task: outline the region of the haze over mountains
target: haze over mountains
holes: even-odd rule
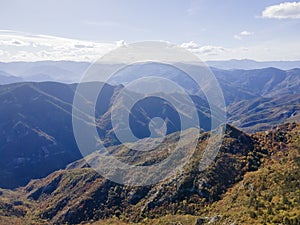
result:
[[[218,61],[208,61],[206,62],[209,66],[227,70],[236,69],[242,69],[247,70],[260,69],[264,68],[273,67],[284,70],[288,70],[296,68],[300,68],[300,61],[258,61],[246,59],[239,60],[233,59],[232,60]]]
[[[19,78],[16,78],[22,80],[26,81],[51,81],[64,82],[71,83],[78,82],[86,70],[90,66],[89,62],[61,61],[39,61],[35,62],[7,62],[9,63],[0,62],[0,71],[6,75],[4,76],[15,76]],[[226,70],[250,70],[267,68],[272,67],[277,68],[283,70],[290,70],[296,68],[300,68],[300,61],[280,61],[260,62],[246,59],[244,60],[213,61],[207,61],[206,63],[208,66]],[[0,74],[0,84],[13,83],[14,79],[10,82],[2,81],[1,76],[3,74]]]

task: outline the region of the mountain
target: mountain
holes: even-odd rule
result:
[[[286,95],[283,94],[276,97],[265,97],[253,99],[253,100],[237,102],[237,103],[232,105],[228,109],[228,113],[233,116],[229,117],[229,122],[242,129],[245,131],[251,132],[269,129],[273,127],[277,124],[287,121],[293,122],[294,121],[299,121],[300,103],[300,94],[296,94]]]
[[[51,82],[31,83],[20,83],[0,86],[0,125],[2,132],[0,139],[0,151],[2,155],[0,159],[0,167],[3,171],[0,175],[0,187],[11,188],[26,184],[31,178],[41,178],[58,169],[64,168],[67,164],[82,157],[77,147],[72,128],[72,107],[76,84],[66,84]],[[228,122],[247,132],[252,132],[269,129],[278,124],[288,122],[299,121],[300,110],[299,106],[300,102],[300,69],[285,71],[273,68],[266,68],[259,70],[238,70],[226,71],[217,69],[213,71],[220,83],[225,99]],[[117,110],[130,111],[130,124],[133,134],[138,138],[145,138],[153,134],[156,138],[159,134],[152,133],[148,126],[152,118],[162,116],[167,122],[167,134],[181,130],[179,115],[169,102],[160,98],[150,97],[143,99],[143,95],[130,92],[142,100],[131,109],[118,105]],[[98,99],[96,110],[97,131],[106,146],[121,144],[116,136],[111,123],[111,113],[115,107],[113,101],[124,87],[116,82],[116,86],[107,85],[103,93],[103,97]],[[210,130],[210,109],[206,99],[198,91],[198,95],[190,95],[191,99],[195,103],[202,130]],[[168,97],[172,98],[183,117],[192,128],[193,122],[185,112],[189,107],[184,98],[175,93],[171,93]],[[197,89],[190,85],[190,80],[182,80],[185,76],[176,73],[170,75],[174,82],[183,83],[185,88],[192,93]],[[83,114],[83,121],[90,121],[91,116]],[[97,144],[91,142],[91,149],[97,150]],[[90,107],[87,99],[83,99],[83,103]],[[119,125],[119,131],[125,130]],[[132,69],[123,74],[131,73]]]
[[[66,84],[51,82],[43,82],[41,83],[20,83],[0,86],[0,125],[2,132],[0,139],[0,168],[2,172],[0,175],[0,187],[11,188],[26,184],[30,179],[43,177],[56,170],[63,168],[69,163],[83,157],[79,151],[74,137],[72,125],[72,105],[77,84]],[[183,114],[185,110],[190,108],[181,96],[174,94],[173,98],[177,105],[182,111],[178,114],[170,104],[165,100],[149,97],[137,103],[130,112],[129,108],[131,120],[130,125],[135,135],[139,138],[149,137],[151,133],[148,126],[151,119],[159,115],[166,121],[166,133],[168,134],[181,130],[179,114],[185,119],[187,126],[186,128],[194,126],[193,119]],[[113,109],[118,110],[127,106],[123,104],[113,105],[113,100],[123,88],[120,86],[113,86],[105,84],[96,105],[97,131],[104,144],[108,146],[120,143],[113,130],[111,119],[111,113]],[[198,115],[201,121],[201,128],[205,130],[210,130],[210,113],[208,105],[205,101],[196,96],[192,97],[198,108]],[[87,127],[91,126],[93,115],[88,115],[83,111],[78,111],[79,116],[74,119],[80,121]],[[94,90],[98,83],[85,83],[87,90]],[[91,151],[97,150],[99,144],[90,142]],[[90,108],[89,100],[83,98],[81,103]],[[122,133],[122,126],[120,130]]]
[[[229,107],[238,102],[251,100],[259,98],[277,96],[300,93],[300,69],[282,70],[270,67],[268,68],[249,70],[225,70],[213,68],[211,70],[214,75],[217,79],[224,95],[226,107]],[[107,82],[113,85],[128,84],[140,78],[146,78],[150,79],[154,86],[171,93],[174,89],[174,87],[166,84],[168,83],[156,78],[158,76],[174,83],[182,88],[191,95],[197,95],[206,98],[203,92],[202,87],[199,87],[198,85],[185,71],[191,71],[200,76],[202,74],[198,71],[204,71],[199,66],[191,64],[177,64],[171,65],[154,62],[148,63],[139,63],[126,66],[116,72],[114,76],[110,78]],[[187,70],[178,69],[177,65]]]
[[[0,87],[0,99],[1,105],[0,110],[1,126],[2,134],[0,138],[1,145],[0,150],[2,156],[0,160],[0,166],[2,171],[1,176],[0,183],[2,187],[15,187],[19,185],[27,183],[33,177],[41,177],[45,176],[51,172],[63,167],[68,163],[72,162],[80,157],[72,131],[71,118],[70,112],[75,86],[69,86],[64,84],[52,83],[42,83],[38,84],[32,83],[19,83]]]
[[[172,92],[175,88],[167,83],[155,77],[161,77],[175,83],[177,85],[182,88],[191,95],[197,95],[206,98],[201,87],[194,81],[192,77],[185,72],[186,71],[192,72],[200,76],[202,74],[198,72],[204,70],[197,65],[189,64],[179,64],[170,65],[162,63],[153,62],[147,63],[138,63],[133,65],[129,65],[124,67],[115,74],[115,76],[111,77],[107,82],[114,85],[122,84],[126,85],[127,84],[141,78],[146,78],[150,79],[154,86],[158,87],[167,92]],[[224,94],[226,104],[228,105],[234,102],[243,100],[256,98],[260,96],[259,93],[256,93],[251,90],[244,89],[237,84],[233,83],[230,79],[235,76],[232,71],[228,71],[216,69],[211,70],[218,80],[221,88]],[[178,68],[185,68],[185,71],[182,70]]]
[[[193,156],[193,161],[184,168],[180,173],[173,177],[156,185],[150,186],[144,186],[133,188],[116,184],[102,178],[92,170],[88,169],[73,169],[53,175],[52,179],[47,178],[41,182],[34,182],[27,185],[26,190],[29,190],[28,197],[34,199],[48,202],[54,208],[47,208],[47,212],[41,217],[50,219],[55,223],[79,223],[83,220],[96,219],[102,219],[118,211],[126,217],[130,218],[137,221],[142,217],[155,217],[155,215],[162,215],[166,212],[171,212],[175,210],[188,210],[193,211],[197,210],[192,205],[197,202],[213,201],[219,198],[224,189],[232,185],[236,180],[240,180],[248,165],[241,160],[246,157],[253,147],[251,138],[232,127],[228,127],[226,134],[230,136],[225,139],[229,146],[225,146],[221,150],[220,154],[215,164],[205,172],[197,172],[198,162],[202,154],[204,141],[201,146],[197,149]],[[57,205],[62,200],[62,196],[72,196],[69,200],[64,200],[68,213],[68,218],[59,213],[66,210],[63,209],[56,213]],[[53,190],[53,195],[48,195],[42,191],[37,190],[44,190],[53,180],[57,180],[57,187],[60,191]],[[74,177],[74,181],[77,188],[75,189],[64,185],[64,192],[61,185],[67,177]],[[163,151],[159,148],[163,148],[164,144],[154,150],[152,160],[155,156],[154,164],[160,161]],[[149,156],[146,157],[147,153],[143,153],[136,157],[138,164],[145,164]],[[175,133],[167,138],[166,142],[176,143]],[[114,149],[115,155],[126,154],[120,145],[121,149]],[[236,147],[233,151],[230,146],[238,143],[238,138],[244,141]],[[228,169],[222,174],[218,174],[226,164]],[[92,178],[91,186],[87,189],[84,183],[91,181]],[[183,202],[186,199],[191,205],[184,205]],[[84,209],[87,213],[78,211],[78,207]],[[77,195],[73,194],[69,195],[68,193],[76,191]],[[85,198],[82,193],[89,193]],[[80,201],[77,194],[83,197]],[[92,212],[97,210],[97,216]],[[222,179],[225,175],[229,179]],[[90,198],[92,202],[85,200]],[[79,205],[74,204],[75,200]],[[55,193],[60,194],[55,197]],[[199,205],[195,207],[201,207],[200,203]],[[79,178],[77,181],[75,177]]]
[[[23,79],[12,75],[2,71],[0,71],[0,85],[8,84],[13,83],[22,82],[23,80]]]
[[[6,63],[0,62],[0,70],[5,71],[5,72],[22,78],[27,81],[34,81],[38,82],[45,81],[52,81],[70,83],[78,82],[83,74],[84,74],[85,70],[89,67],[90,63],[84,62],[62,61],[39,61],[35,62],[10,62]]]
[[[0,137],[0,152],[2,157],[0,159],[0,167],[2,171],[0,178],[0,187],[15,187],[26,183],[31,179],[45,176],[58,169],[63,168],[69,163],[82,157],[79,151],[73,134],[72,123],[72,104],[76,85],[71,85],[49,82],[43,83],[20,83],[0,86],[0,125],[2,133]],[[108,95],[114,91],[114,87],[107,85],[103,92]]]
[[[299,139],[300,125],[295,123],[300,120],[300,69],[283,70],[272,67],[268,68],[248,70],[236,69],[232,70],[212,69],[222,88],[226,104],[227,122],[233,125],[220,125],[219,129],[225,130],[222,143],[218,139],[213,142],[220,146],[220,150],[212,165],[201,171],[201,159],[211,133],[206,131],[211,129],[211,107],[217,110],[217,106],[208,104],[206,97],[186,73],[176,70],[165,65],[154,63],[144,65],[130,66],[120,71],[110,84],[91,82],[82,84],[88,94],[94,93],[99,84],[104,87],[97,101],[93,113],[92,95],[77,95],[81,107],[72,107],[77,85],[54,82],[19,82],[0,86],[0,170],[0,224],[128,224],[132,223],[149,224],[230,224],[299,224],[300,219],[299,198]],[[74,120],[80,123],[84,135],[85,128],[95,128],[106,148],[106,153],[127,164],[136,166],[155,165],[163,161],[172,154],[179,138],[179,131],[184,130],[183,135],[188,136],[189,132],[196,128],[200,136],[191,159],[181,158],[176,163],[185,165],[173,173],[169,178],[156,184],[132,187],[118,184],[106,179],[92,169],[87,162],[92,163],[97,162],[99,155],[103,150],[97,139],[92,137],[86,143],[83,154],[79,150],[73,133],[72,120],[72,108],[75,115]],[[0,64],[6,68],[3,73],[6,78],[12,74],[23,74],[25,78],[40,79],[46,76],[50,79],[75,79],[87,64],[77,64],[78,71],[72,70],[72,62],[40,62],[34,63]],[[160,97],[144,95],[136,89],[127,89],[125,85],[134,80],[136,74],[148,74],[153,70],[176,84],[180,84],[188,94],[196,108],[201,127],[198,127],[188,113],[191,107],[182,94],[169,87],[163,82],[152,82],[152,86],[166,89],[168,93],[158,93]],[[128,118],[131,132],[136,136],[126,144],[116,135],[116,131],[127,134],[127,128],[122,120]],[[166,122],[164,127],[153,127],[150,122],[157,117],[161,118]],[[187,140],[181,148],[184,152],[191,148],[193,141]],[[114,128],[111,117],[115,109],[117,113],[117,119],[121,118]],[[151,147],[151,151],[138,151],[133,149],[145,146]],[[125,99],[141,99],[132,106]],[[194,71],[200,69],[193,65],[183,65]],[[120,93],[125,93],[119,102],[115,101]],[[186,120],[186,126],[181,127],[180,119]],[[100,166],[112,166],[108,160]],[[127,174],[123,179],[130,181],[131,177]],[[215,118],[224,109],[218,109]],[[152,177],[142,176],[143,180],[148,180]],[[164,139],[160,138],[165,131],[167,135]],[[62,74],[69,74],[65,78]]]
[[[231,91],[237,91],[240,93],[234,93],[235,96],[243,95],[244,99],[247,94],[249,98],[256,96],[267,96],[285,94],[292,94],[300,92],[300,69],[295,68],[288,70],[283,70],[273,67],[266,67],[268,68],[245,70],[238,69],[230,70],[225,70],[213,68],[211,69],[212,73],[217,78],[223,90],[231,88],[237,89]],[[201,90],[196,82],[184,71],[177,68],[177,65],[182,66],[179,68],[184,68],[188,71],[192,71],[196,73],[199,71],[203,71],[203,69],[199,66],[191,64],[177,64],[171,65],[154,62],[150,62],[146,63],[139,63],[126,66],[121,69],[111,78],[107,82],[113,85],[127,84],[140,78],[149,77],[162,77],[172,81],[183,88],[190,94],[199,94]],[[155,85],[160,85],[161,80]],[[198,72],[199,77],[201,74]]]
[[[35,62],[7,62],[9,63],[0,62],[0,71],[19,77],[27,81],[33,81],[37,82],[46,81],[52,81],[70,83],[75,83],[79,81],[91,64],[92,63],[86,62],[64,61],[39,61]],[[245,60],[212,61],[205,62],[207,65],[213,69],[228,70],[258,70],[272,67],[282,70],[291,70],[296,68],[300,68],[300,61],[281,61],[259,62],[252,60],[245,59]],[[148,64],[147,68],[143,67],[141,71],[137,65],[133,66],[128,65],[126,70],[118,74],[122,75],[123,72],[130,73],[134,67],[134,71],[150,72],[161,70],[161,67],[151,67],[151,63],[146,63]],[[105,71],[115,65],[110,64],[99,64],[100,71]],[[178,73],[170,75],[173,78],[178,77]],[[124,79],[133,79],[128,77]],[[134,77],[134,74],[130,75]],[[105,81],[105,79],[99,81]]]
[[[284,70],[288,70],[296,68],[300,68],[300,61],[258,61],[246,59],[239,60],[233,59],[232,60],[218,61],[207,61],[206,64],[207,64],[211,67],[213,67],[226,70],[239,69],[246,70],[261,69],[265,68],[272,67],[278,68]]]
[[[248,100],[261,97],[268,97],[300,93],[300,69],[283,70],[271,67],[266,68],[249,70],[225,70],[213,68],[211,69],[212,73],[217,79],[224,94],[226,105],[229,106],[233,103],[240,101]],[[156,76],[161,77],[174,82],[175,84],[180,86],[191,95],[197,95],[204,96],[203,91],[193,79],[185,72],[186,71],[191,71],[201,77],[201,73],[196,71],[204,71],[201,67],[191,64],[177,64],[171,65],[161,63],[151,62],[149,63],[139,63],[124,67],[120,70],[110,79],[107,82],[114,85],[127,84],[141,78],[147,77],[148,78],[154,77],[150,82],[154,82]],[[158,80],[153,85],[166,89],[169,87],[160,80],[156,78]],[[185,71],[177,69],[177,65],[182,66],[179,68],[185,68]]]
[[[0,167],[3,171],[0,175],[0,187],[12,188],[26,184],[31,178],[41,178],[58,169],[64,168],[67,164],[82,157],[77,147],[72,128],[72,104],[77,85],[52,82],[30,83],[19,83],[0,86],[0,125],[2,132],[0,139],[0,151],[2,155],[0,159]],[[286,71],[273,68],[266,68],[258,70],[227,70],[214,69],[213,71],[220,83],[225,99],[228,122],[247,132],[254,132],[271,128],[276,125],[287,122],[299,121],[300,110],[299,106],[300,102],[300,68]],[[142,99],[131,110],[124,105],[115,106],[113,101],[124,87],[118,83],[131,81],[123,79],[138,71],[142,72],[157,66],[157,72],[163,73],[166,67],[151,63],[144,71],[141,66],[134,69],[130,67],[120,73],[115,81],[115,86],[105,85],[103,97],[98,99],[96,110],[96,122],[98,134],[106,146],[117,145],[121,143],[114,132],[111,120],[112,111],[116,109],[130,112],[129,117],[132,132],[138,138],[154,137],[158,137],[159,133],[152,132],[148,125],[152,118],[161,116],[167,122],[166,130],[168,134],[181,130],[179,115],[189,124],[186,128],[195,126],[192,119],[185,113],[190,106],[181,95],[172,92],[168,95],[176,104],[179,114],[168,101],[161,98],[149,97],[143,99],[144,95],[132,92],[128,94]],[[176,72],[164,75],[173,81],[183,85],[184,89],[189,91],[191,99],[196,106],[202,131],[210,130],[211,117],[209,104],[201,92],[197,90],[195,84],[186,75]],[[80,113],[82,121],[89,125],[93,116]],[[91,143],[91,151],[98,149],[98,143]],[[83,103],[90,107],[89,99],[82,99]],[[121,132],[126,130],[123,126],[118,126]],[[198,70],[192,65],[187,65],[193,70]],[[89,83],[89,88],[93,89],[93,83]],[[73,63],[66,63],[67,66]]]
[[[229,125],[226,126],[223,143],[213,164],[203,171],[198,171],[199,164],[209,133],[203,133],[200,139],[192,160],[172,177],[155,185],[136,187],[125,186],[114,183],[105,179],[81,162],[72,163],[68,169],[55,172],[43,179],[31,181],[28,185],[15,191],[2,190],[2,196],[0,196],[0,218],[4,221],[19,221],[24,218],[25,223],[44,224],[78,224],[84,222],[92,224],[126,224],[130,222],[139,222],[143,224],[163,224],[171,221],[175,223],[190,224],[254,224],[273,223],[296,224],[300,221],[299,183],[300,177],[299,124],[292,123],[279,126],[267,132],[260,132],[250,135],[244,133]],[[160,146],[153,155],[154,159],[153,164],[160,158],[162,150]],[[116,146],[113,152],[124,154],[122,146]],[[141,155],[135,159],[142,161],[150,159]],[[167,139],[173,140],[176,134],[170,134]]]
[[[275,68],[263,68],[265,69],[247,70],[212,70],[220,83],[229,83],[232,88],[238,88],[253,94],[254,95],[263,97],[278,96],[285,94],[293,94],[300,93],[300,69],[294,69],[285,71]]]
[[[21,76],[27,81],[34,81],[38,82],[47,81],[55,81],[59,82],[70,83],[74,82],[74,80],[78,79],[78,74],[76,74],[70,71],[60,68],[56,66],[50,66],[44,65],[46,66],[36,66],[29,69],[21,73]]]
[[[257,171],[252,172],[245,175],[242,181],[237,183],[224,194],[222,199],[212,205],[212,212],[216,215],[222,215],[223,219],[220,223],[225,221],[237,224],[299,224],[300,220],[300,153],[299,124],[286,124],[266,132],[260,132],[253,135],[257,142],[268,152],[267,156],[261,160],[262,164]]]

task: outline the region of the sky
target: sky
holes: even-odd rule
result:
[[[183,47],[199,56],[201,60],[251,59],[260,61],[283,60],[300,60],[300,1],[255,0],[151,0],[44,0],[12,0],[0,2],[0,61],[21,61],[60,60],[93,61],[109,51],[125,44],[148,40],[167,41]]]

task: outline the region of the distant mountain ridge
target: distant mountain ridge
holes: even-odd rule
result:
[[[217,61],[206,61],[206,64],[210,66],[211,67],[213,67],[226,70],[239,69],[249,70],[256,69],[261,69],[265,68],[272,67],[284,70],[288,70],[296,68],[300,68],[300,60],[298,61],[257,61],[248,59],[244,59],[240,60],[233,59],[231,60],[227,60],[221,61],[223,60]]]
[[[300,93],[300,69],[282,70],[272,67],[267,68],[250,70],[229,70],[211,69],[221,85],[225,83],[230,85],[234,88],[239,88],[244,90],[250,93],[255,94],[262,97],[266,97],[277,96],[285,94],[293,94]]]
[[[36,62],[7,62],[9,63],[0,62],[0,71],[5,71],[5,72],[21,78],[26,81],[36,81],[40,82],[45,81],[54,81],[58,82],[71,83],[78,82],[85,70],[89,67],[90,63],[86,62],[62,61],[38,61]]]
[[[84,74],[91,64],[90,62],[61,61],[38,61],[36,62],[7,62],[9,63],[0,62],[0,71],[9,74],[25,81],[33,81],[37,82],[48,81],[53,81],[67,83],[77,83]],[[246,59],[244,60],[213,61],[207,61],[206,64],[213,69],[215,68],[223,70],[250,70],[263,69],[271,67],[280,69],[281,70],[289,70],[297,68],[300,68],[300,61],[280,61],[260,62]],[[99,68],[103,70],[107,68],[113,66],[109,64],[105,65],[103,64]],[[13,79],[10,83],[14,83]],[[19,82],[17,79],[15,82]]]
[[[13,83],[21,82],[24,81],[22,78],[14,76],[6,72],[2,71],[0,71],[0,85],[8,84]]]

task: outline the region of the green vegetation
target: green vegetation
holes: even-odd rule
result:
[[[21,188],[14,191],[0,190],[0,217],[2,224],[49,224],[53,223],[64,224],[129,224],[189,224],[194,225],[198,218],[198,224],[280,224],[295,225],[300,222],[300,124],[286,124],[269,131],[248,135],[231,126],[227,126],[222,146],[214,164],[204,171],[197,170],[209,133],[204,133],[201,138],[192,160],[173,178],[153,186],[145,187],[129,187],[115,184],[100,177],[96,172],[89,168],[80,168],[87,166],[82,162],[76,162],[68,169],[55,172],[44,179],[31,181],[25,188]],[[126,149],[122,147],[113,149],[119,157],[126,161]],[[138,164],[143,161],[143,154],[136,158]],[[154,154],[157,160],[166,155]],[[177,135],[170,135],[169,141]],[[148,161],[151,154],[144,158]],[[163,152],[159,149],[157,153]]]

